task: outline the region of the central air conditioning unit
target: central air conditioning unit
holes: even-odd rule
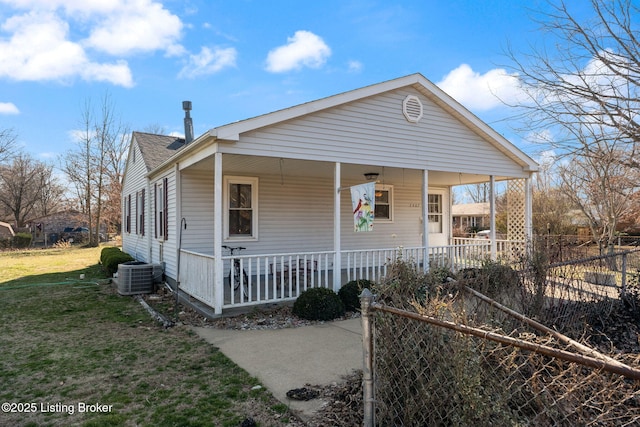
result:
[[[152,293],[154,290],[154,265],[136,261],[132,261],[125,263],[119,264],[117,278],[116,280],[118,293],[122,295],[128,295]]]

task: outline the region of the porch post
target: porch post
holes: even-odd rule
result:
[[[490,179],[490,243],[490,255],[492,261],[496,261],[497,257],[496,227],[496,212],[495,205],[496,201],[495,196],[495,176],[491,174]]]
[[[337,293],[341,286],[341,234],[340,230],[341,192],[340,185],[341,187],[341,163],[336,161],[334,168],[334,249],[335,255],[334,255],[333,278],[333,290]]]
[[[214,158],[214,223],[213,227],[214,247],[214,281],[212,290],[214,295],[214,309],[216,314],[221,314],[224,301],[223,267],[222,254],[222,238],[223,234],[222,219],[222,208],[223,204],[222,195],[222,153],[215,151]]]
[[[531,248],[532,240],[533,236],[532,219],[532,181],[531,175],[525,179],[525,208],[524,217],[525,228],[524,232],[525,236],[525,243],[526,247]]]
[[[429,184],[428,179],[428,170],[424,168],[422,175],[422,219],[422,228],[423,264],[423,268],[426,273],[429,269],[429,214],[428,216],[429,204],[428,190]]]
[[[180,238],[182,233],[181,226],[182,228],[182,199],[181,176],[180,165],[178,161],[174,166],[175,181],[176,191],[176,203],[175,201],[176,211],[175,226],[174,226],[176,242],[176,259],[178,263],[177,270],[179,273],[180,267],[179,265],[181,258],[180,259],[181,242]],[[181,282],[178,274],[176,278],[177,283]]]

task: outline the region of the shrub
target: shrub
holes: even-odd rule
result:
[[[101,264],[105,264],[105,260],[109,257],[114,254],[120,253],[121,251],[119,248],[115,247],[106,247],[101,250],[100,258],[100,262]]]
[[[7,238],[0,237],[0,249],[8,249],[12,247],[12,243],[13,241],[12,237],[5,237]]]
[[[15,248],[26,248],[30,246],[32,239],[32,234],[28,233],[21,232],[16,234],[13,238],[13,244]]]
[[[459,278],[463,283],[471,288],[492,298],[507,295],[512,296],[516,291],[519,284],[519,275],[509,266],[492,261],[485,261],[480,269],[466,269],[462,271]]]
[[[420,271],[418,267],[415,263],[401,260],[396,260],[387,267],[387,274],[381,282],[376,288],[377,300],[383,303],[399,308],[409,308],[412,301],[416,301],[424,302],[431,288],[430,283],[432,280],[429,276]]]
[[[118,271],[118,265],[130,261],[134,261],[134,258],[130,255],[116,248],[118,251],[112,251],[107,254],[102,262],[104,268],[111,276]],[[101,253],[101,259],[103,258]]]
[[[344,315],[345,309],[344,305],[338,295],[330,289],[326,288],[312,288],[302,292],[295,302],[292,311],[296,316],[309,320],[331,320]]]
[[[447,278],[455,276],[453,272],[447,267],[441,266],[431,266],[429,271],[427,274],[429,281],[432,285],[435,285],[447,283]]]
[[[354,280],[347,283],[338,291],[338,295],[343,303],[346,311],[353,311],[361,309],[360,299],[360,295],[363,289],[367,288],[371,290],[375,284],[367,279],[361,279],[359,280]]]

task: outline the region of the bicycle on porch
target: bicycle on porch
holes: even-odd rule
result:
[[[228,276],[229,283],[233,288],[236,292],[242,285],[244,297],[248,299],[248,294],[249,280],[248,276],[246,272],[242,267],[240,258],[232,258],[231,262],[230,270]],[[241,246],[235,247],[227,246],[222,244],[222,248],[227,249],[232,257],[236,251],[244,250],[247,248]]]

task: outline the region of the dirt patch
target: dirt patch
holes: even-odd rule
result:
[[[148,304],[165,317],[175,322],[186,325],[202,327],[211,327],[221,329],[246,330],[258,330],[292,328],[302,327],[317,324],[327,323],[324,321],[312,321],[300,318],[293,314],[290,305],[273,305],[253,308],[245,313],[211,319],[204,316],[196,310],[184,304],[180,304],[176,310],[174,294],[170,290],[163,286],[155,293],[142,296]],[[344,316],[334,319],[335,321],[361,317],[359,312],[346,312]]]

